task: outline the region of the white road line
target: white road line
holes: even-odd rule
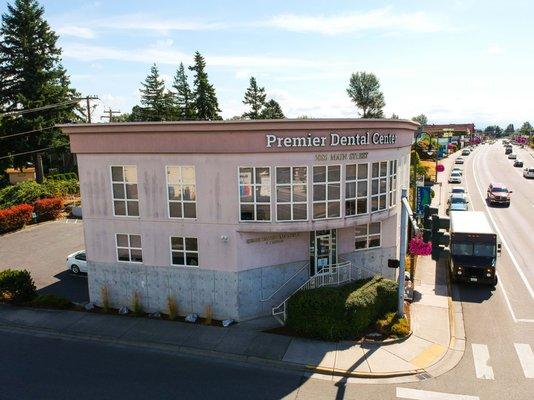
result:
[[[491,221],[502,243],[506,249],[516,269],[528,291],[532,299],[534,299],[534,291],[528,281],[523,271],[519,265],[511,250],[509,246],[497,225],[487,205],[475,173],[475,161],[477,160],[480,153],[478,151],[472,164],[472,169],[473,177],[484,206]]]
[[[481,344],[472,344],[472,349],[474,361],[476,376],[479,379],[485,379],[494,380],[494,373],[492,368],[489,364],[490,357],[489,352],[487,345]]]
[[[402,388],[396,387],[396,397],[401,398],[416,400],[479,400],[479,396],[474,396],[454,394],[440,392],[436,392],[428,391],[406,388]]]
[[[534,379],[534,355],[531,348],[530,344],[524,344],[514,343],[515,349],[523,370],[525,377]]]

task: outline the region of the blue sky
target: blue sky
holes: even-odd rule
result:
[[[480,129],[490,124],[520,124],[527,120],[534,121],[534,31],[532,27],[533,1],[446,0],[382,1],[160,1],[113,1],[48,0],[40,2],[45,8],[45,17],[60,36],[64,65],[70,74],[73,86],[84,94],[97,94],[100,98],[97,116],[107,106],[126,112],[139,101],[139,87],[155,61],[169,86],[178,63],[190,64],[194,52],[198,50],[206,57],[208,75],[216,90],[224,118],[244,113],[243,96],[251,74],[266,89],[268,96],[279,101],[287,117],[357,117],[357,111],[345,93],[350,74],[357,71],[373,72],[379,77],[386,102],[386,115],[397,114],[406,119],[424,112],[431,123],[474,122]],[[2,14],[7,9],[5,0],[0,6]]]

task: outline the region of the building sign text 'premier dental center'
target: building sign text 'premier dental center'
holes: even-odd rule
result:
[[[376,132],[366,132],[366,133],[350,135],[341,135],[337,133],[330,133],[329,136],[314,136],[310,133],[305,136],[289,137],[279,137],[274,134],[266,134],[266,147],[271,148],[314,147],[324,147],[328,146],[332,147],[341,146],[359,146],[371,144],[379,145],[390,144],[395,144],[397,138],[397,134],[388,134]]]

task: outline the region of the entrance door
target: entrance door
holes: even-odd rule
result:
[[[320,274],[328,274],[332,265],[337,263],[336,240],[336,230],[323,230],[310,233],[310,253],[312,260],[310,271],[311,275]]]

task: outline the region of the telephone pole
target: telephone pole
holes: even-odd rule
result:
[[[112,110],[110,107],[108,110],[104,110],[104,113],[108,115],[105,115],[101,116],[101,119],[105,119],[107,118],[109,123],[112,123],[113,115],[114,114],[119,114],[121,113],[120,110]]]
[[[91,114],[92,109],[91,104],[91,100],[95,100],[99,99],[98,96],[91,95],[85,97],[87,110],[87,123],[92,123]]]

